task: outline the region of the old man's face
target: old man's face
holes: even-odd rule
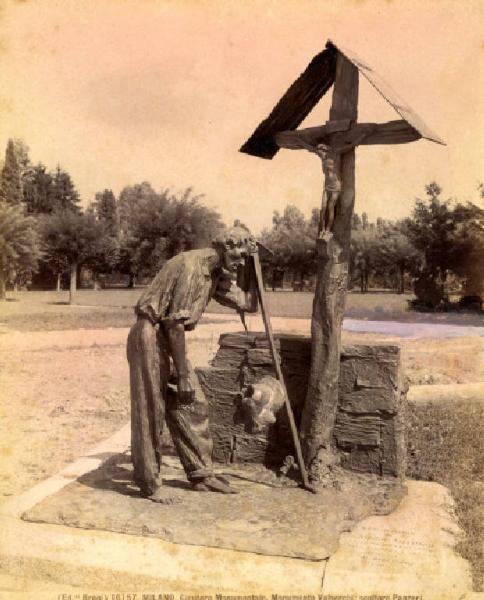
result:
[[[232,243],[228,243],[225,248],[223,255],[223,267],[228,271],[235,274],[239,266],[243,266],[245,263],[245,259],[248,254],[247,249],[244,245],[237,245]]]

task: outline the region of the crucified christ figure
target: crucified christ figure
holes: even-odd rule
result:
[[[328,122],[325,126],[298,131],[279,132],[274,136],[279,146],[291,149],[305,149],[319,156],[321,160],[325,180],[318,232],[319,238],[333,230],[335,214],[342,191],[341,157],[363,142],[377,130],[377,124],[362,124],[352,127],[349,120]]]
[[[316,154],[320,157],[325,180],[322,201],[318,231],[318,235],[321,237],[327,232],[331,232],[333,227],[335,212],[342,190],[341,156],[350,151],[360,144],[368,135],[372,133],[372,129],[361,133],[350,142],[346,141],[340,142],[341,133],[328,136],[328,140],[314,146],[303,142],[302,145],[309,151]]]

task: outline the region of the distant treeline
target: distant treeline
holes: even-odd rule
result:
[[[220,214],[202,204],[203,195],[196,195],[190,187],[178,193],[165,189],[157,192],[146,182],[124,188],[117,199],[109,188],[97,193],[85,212],[80,205],[80,198],[70,175],[59,166],[51,173],[43,164],[31,165],[28,148],[21,140],[9,140],[0,179],[0,297],[5,297],[6,286],[51,287],[55,285],[59,290],[64,279],[70,280],[70,290],[74,292],[81,273],[87,273],[95,286],[108,274],[124,275],[130,285],[134,285],[135,277],[152,277],[163,263],[178,252],[207,245],[223,227]]]
[[[375,222],[370,222],[366,213],[353,215],[350,264],[350,285],[359,287],[362,293],[373,287],[392,289],[401,293],[410,288],[414,290],[421,305],[434,308],[444,303],[452,286],[464,296],[482,297],[484,281],[484,210],[476,204],[469,202],[464,203],[442,199],[442,189],[434,182],[426,186],[426,196],[422,199],[416,199],[411,216],[405,219],[394,221],[379,219]],[[282,214],[275,211],[272,228],[263,231],[261,241],[274,252],[273,270],[266,273],[270,285],[280,286],[283,273],[291,274],[295,288],[299,289],[314,282],[316,270],[316,240],[319,217],[319,210],[314,208],[308,220],[296,206],[288,205]],[[484,187],[479,183],[477,193],[482,201],[484,197]]]
[[[218,213],[202,204],[203,196],[195,194],[190,187],[178,193],[165,189],[157,191],[147,182],[125,187],[117,199],[109,188],[97,193],[86,210],[82,210],[79,195],[69,173],[59,166],[51,172],[42,164],[31,164],[28,148],[22,140],[8,140],[0,179],[0,298],[5,298],[6,287],[59,287],[69,282],[72,294],[82,273],[95,287],[113,275],[133,286],[136,279],[152,277],[164,262],[178,252],[207,245],[224,226]],[[484,272],[484,210],[474,203],[443,199],[441,187],[435,182],[427,185],[425,198],[416,200],[411,216],[399,221],[378,220],[370,223],[365,213],[353,216],[350,269],[350,283],[365,292],[371,287],[382,287],[402,292],[411,285],[423,305],[435,307],[444,302],[450,282],[460,288],[464,296],[482,297]],[[316,271],[315,243],[319,218],[318,210],[314,209],[308,220],[296,206],[288,205],[282,214],[274,212],[272,228],[262,231],[261,241],[274,252],[273,264],[265,269],[268,286],[279,287],[285,275],[289,274],[296,289],[311,287]],[[479,184],[477,194],[483,200],[484,186]]]

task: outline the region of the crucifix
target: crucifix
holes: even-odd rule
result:
[[[317,240],[317,275],[311,325],[311,366],[306,399],[299,428],[304,461],[312,479],[323,480],[333,459],[332,445],[333,431],[337,409],[342,325],[348,276],[352,215],[355,199],[355,147],[362,145],[407,143],[423,138],[442,144],[442,140],[430,130],[415,112],[363,61],[352,52],[328,40],[325,50],[314,57],[300,77],[293,83],[266,119],[261,123],[241,149],[242,152],[263,158],[272,159],[280,148],[309,151],[317,155],[321,161],[325,179]],[[402,118],[383,124],[357,122],[359,75],[360,71]],[[296,130],[298,126],[334,82],[334,86],[329,119],[323,126]]]

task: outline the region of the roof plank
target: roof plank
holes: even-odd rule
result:
[[[423,120],[410,106],[402,97],[398,95],[386,81],[371,67],[351,50],[340,45],[328,39],[327,48],[332,46],[335,48],[356,66],[363,75],[378,92],[394,109],[399,115],[420,133],[423,138],[445,145],[445,142],[427,126]]]
[[[331,86],[334,82],[337,50],[332,46],[328,46],[325,50],[314,56],[306,69],[289,88],[282,97],[267,118],[261,122],[252,135],[240,149],[241,152],[267,159],[272,159],[279,149],[273,138],[273,134],[279,131],[296,129]]]
[[[239,151],[255,156],[272,160],[279,148],[273,136],[277,133],[295,130],[311,111],[334,82],[336,67],[336,58],[338,51],[349,60],[363,75],[378,92],[411,127],[418,132],[419,136],[408,131],[408,137],[422,137],[428,140],[441,144],[446,144],[438,135],[431,130],[419,116],[391,87],[377,72],[352,51],[328,39],[325,50],[314,56],[306,69],[288,89],[265,120],[261,122],[248,140],[241,147]],[[390,143],[391,135],[386,142],[381,141],[369,143]]]

